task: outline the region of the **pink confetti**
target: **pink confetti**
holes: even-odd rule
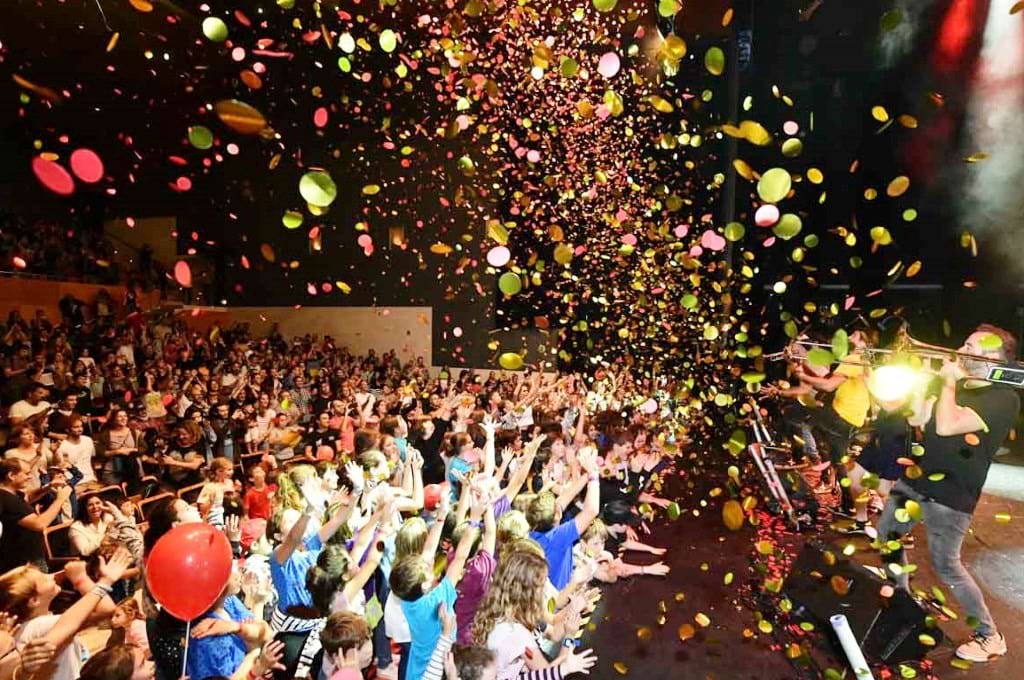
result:
[[[32,159],[32,169],[38,180],[49,190],[59,195],[66,196],[71,195],[74,191],[74,181],[70,174],[60,165],[51,161],[38,156]]]
[[[82,181],[88,183],[95,183],[102,179],[104,171],[104,167],[101,159],[96,153],[88,149],[82,148],[73,152],[70,157],[70,164],[72,172]]]
[[[770,227],[779,221],[780,213],[778,207],[772,204],[766,204],[759,207],[755,214],[755,223],[760,227]]]
[[[180,260],[174,265],[174,276],[179,285],[186,288],[190,288],[192,285],[192,275],[188,261]]]
[[[713,230],[709,229],[702,234],[701,240],[701,244],[703,247],[713,251],[720,251],[724,249],[726,245],[726,239]]]
[[[606,78],[612,78],[620,71],[620,60],[617,54],[613,52],[606,52],[600,59],[598,67],[598,72]]]
[[[321,128],[326,127],[328,120],[328,110],[324,107],[319,107],[314,114],[314,123],[316,127]]]
[[[511,257],[510,250],[504,246],[496,246],[487,253],[487,263],[493,267],[502,267],[510,261]]]
[[[800,127],[798,123],[794,121],[786,121],[783,126],[784,133],[791,136],[796,135],[799,131]]]

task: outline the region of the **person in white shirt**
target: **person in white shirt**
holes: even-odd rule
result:
[[[27,388],[24,399],[16,402],[11,406],[9,413],[9,419],[12,426],[21,424],[33,419],[29,424],[35,425],[35,421],[41,420],[40,414],[50,410],[51,404],[43,399],[49,394],[47,388],[40,384],[35,384]]]
[[[83,651],[75,636],[98,605],[104,601],[112,608],[114,604],[107,594],[131,564],[131,555],[125,550],[120,548],[109,561],[100,560],[99,579],[95,583],[84,573],[71,580],[82,595],[78,601],[60,615],[50,613],[51,603],[61,591],[53,576],[41,572],[33,566],[17,567],[0,576],[0,604],[7,613],[16,616],[20,623],[15,638],[17,649],[22,650],[35,640],[43,639],[57,650],[52,660],[32,677],[44,677],[50,680],[77,680],[82,665]]]
[[[96,483],[97,479],[93,467],[93,459],[96,452],[95,445],[91,437],[84,435],[84,425],[82,417],[76,414],[70,417],[67,438],[62,441],[56,450],[54,463],[60,466],[64,464],[75,467],[81,474],[82,478],[76,486],[80,487],[87,484]]]

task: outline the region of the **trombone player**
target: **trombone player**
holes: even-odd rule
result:
[[[877,526],[884,556],[888,561],[903,560],[903,548],[886,553],[886,541],[902,539],[919,520],[925,525],[932,564],[939,577],[956,597],[967,615],[979,621],[972,638],[957,648],[956,656],[974,662],[984,662],[1007,653],[1006,641],[997,629],[978,586],[961,561],[961,547],[982,491],[993,456],[1008,435],[1020,408],[1020,400],[1013,388],[986,381],[990,364],[1014,361],[1018,341],[1004,329],[985,324],[977,328],[966,340],[959,351],[958,361],[946,360],[939,373],[943,383],[937,395],[914,394],[910,424],[923,427],[924,454],[915,461],[919,469],[909,468],[907,476],[895,483]],[[910,500],[917,504],[908,515],[900,513],[907,521],[897,520],[897,510],[906,509]],[[909,575],[903,572],[897,579],[900,586],[909,591]]]

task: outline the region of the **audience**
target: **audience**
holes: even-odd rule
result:
[[[589,671],[597,659],[576,645],[601,594],[591,584],[635,576],[665,576],[667,566],[626,563],[622,551],[665,552],[637,540],[645,506],[669,504],[648,489],[674,461],[656,415],[636,409],[642,389],[624,368],[589,383],[574,375],[431,372],[422,359],[404,362],[391,352],[355,356],[328,337],[253,337],[244,326],[200,332],[175,317],[120,319],[110,308],[87,324],[11,317],[2,334],[3,367],[0,480],[0,613],[18,617],[17,655],[0,657],[0,678],[145,678],[206,680],[210,678],[403,678],[558,678]],[[238,561],[218,600],[195,622],[178,621],[152,599],[144,580],[145,557],[173,526],[204,521],[225,532]],[[87,628],[109,634],[108,642],[84,663],[77,635]]]

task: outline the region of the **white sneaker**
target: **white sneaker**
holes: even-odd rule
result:
[[[956,657],[978,663],[984,663],[995,657],[1002,656],[1007,653],[1007,645],[1003,635],[997,633],[986,637],[976,633],[970,641],[959,646],[956,651]]]

